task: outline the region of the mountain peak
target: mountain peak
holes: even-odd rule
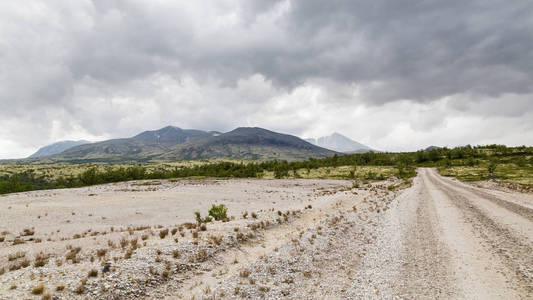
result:
[[[160,129],[159,130],[159,131],[168,130],[182,130],[182,129],[176,126],[169,125],[164,127]]]
[[[70,140],[66,140],[64,141],[59,141],[55,143],[45,146],[41,147],[38,151],[28,157],[29,158],[37,158],[58,154],[76,146],[87,144],[91,143],[91,142],[84,140],[74,141]]]
[[[172,145],[184,143],[192,139],[201,138],[211,136],[211,134],[207,132],[199,130],[186,129],[182,129],[178,127],[170,125],[157,130],[145,131],[131,138],[136,141],[146,143],[152,145],[170,146]]]
[[[244,134],[263,133],[276,133],[259,127],[238,127],[233,130],[229,132],[226,133],[229,134]]]
[[[358,142],[354,141],[347,137],[337,132],[335,132],[330,135],[317,138],[305,139],[309,142],[318,146],[335,151],[347,153],[350,152],[365,152],[372,151],[371,148]]]

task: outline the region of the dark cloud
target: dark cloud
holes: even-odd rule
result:
[[[355,138],[377,143],[379,147],[402,148],[400,140],[385,140],[388,131],[417,136],[419,145],[432,142],[430,133],[438,131],[450,143],[496,141],[494,129],[485,140],[483,133],[455,138],[460,124],[471,124],[475,119],[491,129],[494,124],[525,134],[533,109],[530,99],[533,94],[533,2],[492,0],[457,1],[386,0],[364,1],[322,1],[318,0],[262,1],[239,0],[208,2],[186,1],[128,1],[122,0],[36,1],[4,2],[0,4],[0,134],[0,144],[15,148],[0,152],[0,156],[12,155],[61,138],[100,138],[130,135],[139,130],[170,124],[207,129],[227,130],[240,125],[257,125],[301,135],[325,134],[329,131],[352,131]],[[381,121],[361,116],[361,112],[376,114],[386,119]],[[507,137],[501,135],[502,142],[517,143],[518,135]],[[529,133],[524,140],[533,142]]]
[[[343,1],[298,0],[286,2],[234,1],[231,5],[195,6],[169,2],[165,3],[118,1],[96,1],[91,28],[81,33],[69,63],[72,74],[77,78],[88,76],[107,81],[129,80],[157,72],[163,72],[177,76],[188,74],[200,79],[210,76],[223,79],[226,84],[234,84],[238,80],[256,73],[263,74],[277,85],[292,88],[301,84],[310,78],[326,78],[341,82],[359,84],[368,102],[380,103],[402,99],[429,101],[451,94],[466,93],[495,96],[505,93],[530,93],[532,88],[533,40],[529,37],[533,29],[533,4],[529,1],[510,2],[504,1],[419,1],[411,0],[393,1]],[[231,23],[232,13],[236,22]]]
[[[526,1],[510,3],[506,1],[323,1],[312,1],[296,1],[290,15],[292,31],[309,45],[315,55],[303,55],[308,59],[315,61],[316,69],[311,71],[342,81],[361,82],[366,88],[370,101],[393,101],[399,98],[419,100],[433,100],[447,95],[461,93],[474,93],[484,95],[498,95],[504,93],[531,93],[533,40],[528,37],[533,30],[533,3]],[[319,42],[324,31],[338,37],[327,43]],[[327,52],[339,57],[335,60],[328,59]],[[380,82],[376,88],[372,82]],[[358,49],[357,44],[363,45]]]

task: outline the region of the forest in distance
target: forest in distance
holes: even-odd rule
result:
[[[373,180],[384,179],[391,176],[407,179],[416,176],[416,167],[436,167],[443,175],[452,176],[468,181],[494,179],[526,185],[533,185],[533,147],[509,147],[502,145],[488,145],[486,146],[466,146],[451,148],[434,148],[428,151],[397,153],[371,152],[359,154],[336,155],[328,158],[292,162],[284,161],[268,161],[264,162],[252,161],[222,161],[201,164],[149,170],[146,165],[140,164],[125,167],[111,164],[88,166],[79,174],[52,178],[36,173],[30,165],[26,171],[0,175],[0,194],[47,189],[70,188],[134,180],[206,177],[219,178],[327,178]],[[357,172],[358,167],[374,166],[379,168],[368,169],[364,172]],[[383,172],[380,167],[390,167],[394,172]],[[320,170],[311,174],[311,170]],[[342,172],[331,172],[338,169]]]

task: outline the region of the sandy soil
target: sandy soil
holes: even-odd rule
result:
[[[241,298],[258,299],[531,299],[533,295],[533,195],[510,191],[496,190],[486,186],[465,184],[439,175],[433,169],[420,169],[410,188],[388,188],[400,184],[400,180],[388,180],[352,188],[353,182],[325,180],[219,180],[133,182],[80,189],[23,193],[0,198],[0,230],[8,232],[0,246],[0,268],[6,269],[0,277],[0,299],[32,298],[31,290],[40,284],[54,297],[60,299],[206,299]],[[226,203],[233,218],[226,222],[212,222],[202,231],[193,222],[193,211],[205,212],[214,203]],[[35,265],[35,257],[41,250],[47,258],[44,266]],[[12,245],[15,238],[25,240],[24,244]],[[97,271],[96,277],[88,276],[91,269]],[[161,238],[160,232],[167,229],[171,231]],[[30,266],[20,266],[26,258]],[[63,291],[54,291],[59,286],[64,286]],[[33,235],[20,235],[28,230]]]

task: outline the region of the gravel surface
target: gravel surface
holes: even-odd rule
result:
[[[159,185],[104,186],[88,189],[25,193],[4,198],[0,206],[13,206],[14,216],[2,216],[9,226],[5,241],[0,242],[4,272],[0,277],[0,299],[41,298],[30,292],[41,283],[50,295],[57,299],[324,299],[533,299],[533,225],[530,213],[533,202],[533,195],[463,183],[440,176],[434,169],[419,169],[419,173],[409,187],[396,179],[353,186],[351,181],[258,180],[163,182]],[[37,226],[27,226],[20,216],[26,206],[40,208],[41,213],[50,207],[59,207],[59,221],[72,209],[80,213],[77,222],[65,224],[67,235],[36,243],[29,238],[40,236],[39,219],[32,216],[40,209],[26,210]],[[209,223],[204,231],[188,221],[196,205],[205,210],[213,199],[217,203],[228,203],[233,219]],[[88,211],[102,212],[95,205],[107,204],[116,211],[110,217],[116,229],[94,234],[97,222],[87,216]],[[10,232],[23,233],[27,227],[37,233],[16,236]],[[153,213],[136,216],[130,212],[143,209]],[[26,240],[24,244],[12,246],[16,237]],[[53,219],[44,225],[47,231],[53,228]],[[78,201],[72,200],[70,193],[82,195]],[[120,205],[126,205],[125,214],[120,214]],[[81,231],[80,237],[72,238],[71,234]],[[29,260],[30,266],[22,265],[25,259]],[[13,266],[21,266],[16,270],[8,270]],[[98,273],[91,276],[92,268]],[[169,229],[162,238],[161,232]]]

